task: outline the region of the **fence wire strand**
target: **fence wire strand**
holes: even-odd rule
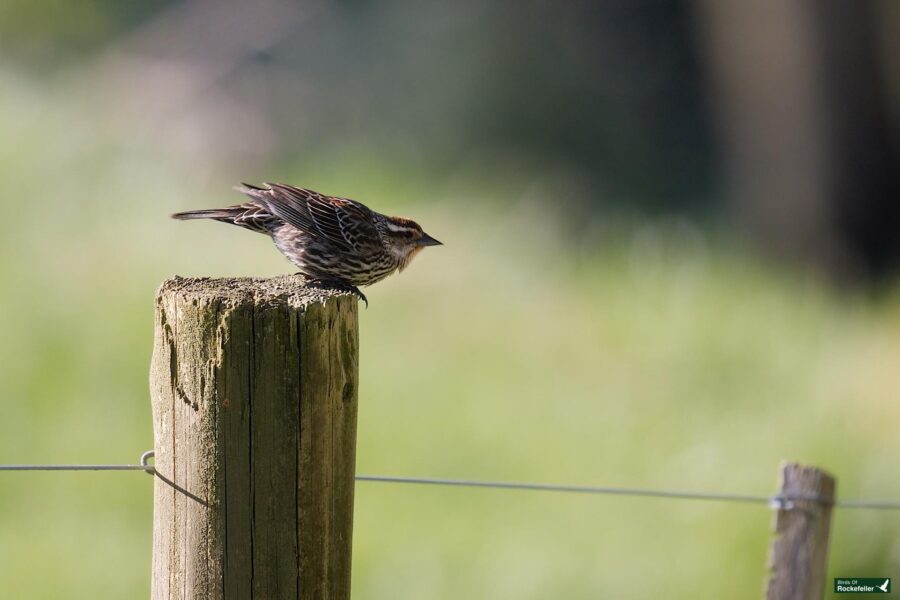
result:
[[[820,496],[776,495],[768,496],[656,489],[600,486],[568,485],[502,481],[371,475],[355,475],[356,481],[365,482],[511,490],[524,491],[534,491],[670,499],[765,504],[774,509],[790,509],[794,501],[825,502]],[[0,465],[0,471],[140,471],[163,478],[150,462],[154,455],[153,451],[147,451],[141,457],[139,464],[16,464]],[[900,510],[900,501],[882,500],[837,500],[831,503],[834,507],[850,509]]]

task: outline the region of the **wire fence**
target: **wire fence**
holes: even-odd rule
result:
[[[619,496],[721,502],[765,504],[774,509],[788,508],[793,501],[805,501],[818,502],[845,509],[900,510],[900,501],[886,500],[837,500],[832,502],[818,496],[802,495],[753,495],[643,488],[554,484],[502,481],[371,475],[356,475],[355,481],[396,484],[404,484],[526,491],[532,491]],[[172,483],[156,471],[151,461],[154,455],[153,450],[142,453],[139,464],[0,464],[0,471],[142,471],[161,478],[167,483]]]

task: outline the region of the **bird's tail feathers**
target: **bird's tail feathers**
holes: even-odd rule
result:
[[[229,207],[230,208],[196,210],[175,213],[170,216],[174,219],[182,220],[199,219],[232,219],[245,210],[240,207]]]

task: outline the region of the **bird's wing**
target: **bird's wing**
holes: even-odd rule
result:
[[[360,203],[348,199],[326,196],[313,191],[284,184],[267,183],[268,189],[251,188],[247,190],[272,213],[289,224],[318,238],[324,238],[342,250],[358,253],[363,253],[380,244],[380,237],[372,221],[373,215],[372,211]]]

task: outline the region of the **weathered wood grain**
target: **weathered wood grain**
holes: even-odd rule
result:
[[[782,465],[779,495],[785,498],[775,515],[775,538],[771,545],[769,561],[770,573],[766,588],[766,600],[818,600],[824,597],[827,568],[827,555],[832,507],[835,495],[835,480],[828,474],[814,467],[803,466],[795,463],[787,463]],[[816,498],[819,500],[804,500],[795,498]]]
[[[154,421],[156,470],[152,583],[152,600],[189,599],[349,599],[358,375],[357,298],[343,291],[305,286],[301,277],[288,276],[269,279],[171,279],[158,291],[154,350],[150,377]]]

